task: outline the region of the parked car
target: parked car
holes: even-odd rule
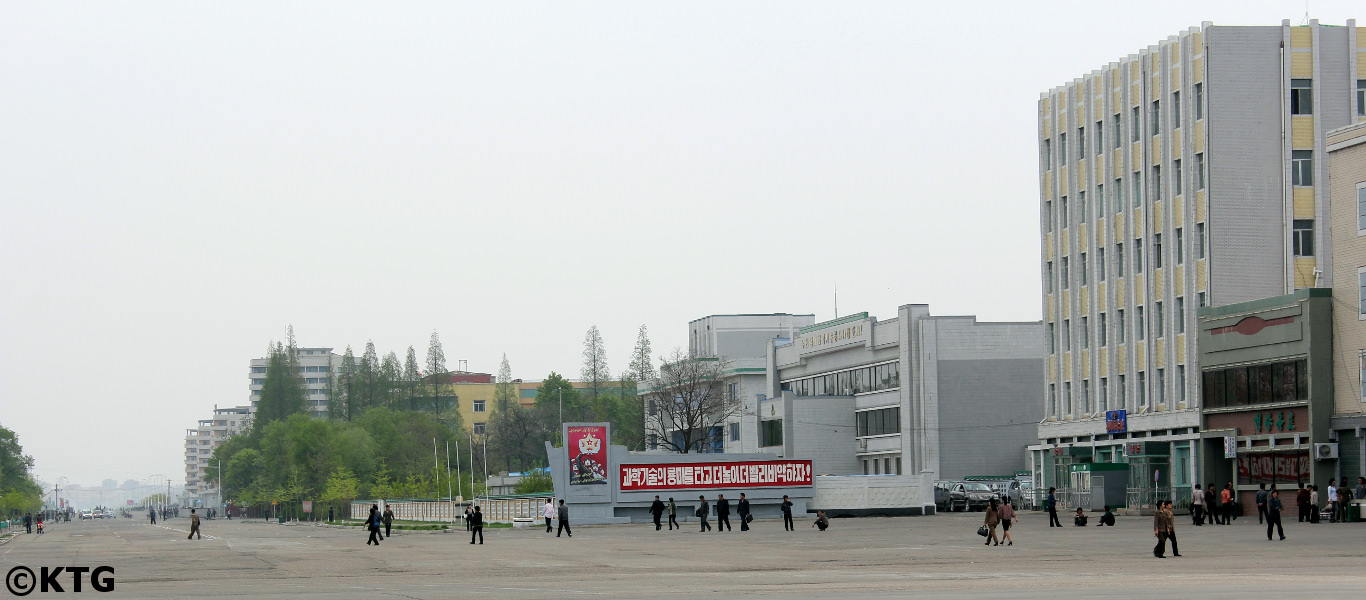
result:
[[[965,510],[985,510],[993,498],[999,501],[1000,495],[989,486],[980,482],[961,482],[955,485],[955,491],[963,497],[959,505],[963,506]]]
[[[951,490],[954,486],[955,482],[942,480],[934,482],[934,498],[937,512],[948,512],[952,511],[954,505],[951,499]]]
[[[978,482],[985,484],[993,490],[997,495],[999,499],[1009,498],[1014,505],[1019,507],[1021,498],[1021,484],[1019,480],[1015,479],[1003,479],[999,480],[984,480]]]

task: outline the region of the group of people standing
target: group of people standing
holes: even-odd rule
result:
[[[1196,484],[1192,494],[1191,511],[1194,526],[1202,526],[1207,522],[1214,524],[1229,525],[1237,516],[1234,509],[1235,495],[1232,482],[1228,482],[1221,491],[1216,492],[1214,483],[1210,483],[1203,491],[1200,484]]]
[[[669,530],[682,529],[677,520],[677,504],[671,496],[666,505],[657,494],[649,509],[657,531],[663,528],[663,515],[667,512]],[[731,509],[730,501],[725,498],[723,494],[718,494],[715,502],[716,532],[733,531],[730,521]],[[740,531],[750,531],[749,525],[754,519],[750,503],[745,493],[740,493],[735,512],[740,522]],[[707,532],[713,529],[709,521],[712,509],[705,496],[700,494],[697,507],[694,512],[700,523],[699,532]],[[795,531],[792,515],[793,504],[788,496],[784,495],[780,508],[783,518],[785,531]],[[829,527],[828,517],[823,520],[818,518],[816,525],[822,531]]]
[[[365,522],[366,527],[369,532],[369,538],[367,541],[367,545],[373,544],[378,546],[380,541],[387,537],[391,536],[390,530],[394,517],[392,510],[388,507],[381,513],[377,504],[373,504]],[[384,532],[381,535],[381,526]]]

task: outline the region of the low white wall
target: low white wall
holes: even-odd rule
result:
[[[903,475],[881,475],[877,476],[819,476],[814,478],[815,496],[808,510],[825,510],[829,514],[850,514],[854,515],[873,514],[907,514],[911,515],[932,514],[934,505],[932,482],[927,477]]]

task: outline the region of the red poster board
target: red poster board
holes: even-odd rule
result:
[[[810,460],[779,460],[773,461],[722,462],[654,464],[626,464],[619,467],[621,491],[638,491],[688,489],[787,487],[812,486],[812,468]]]
[[[607,484],[607,428],[603,426],[576,426],[567,428],[566,445],[569,462],[569,485]]]

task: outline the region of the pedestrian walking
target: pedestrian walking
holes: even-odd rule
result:
[[[334,521],[334,507],[329,507],[328,512],[328,521],[329,523]],[[231,520],[231,512],[228,512],[228,519]]]
[[[723,530],[728,531],[732,530],[729,522],[730,508],[729,503],[722,494],[718,494],[716,505],[717,522],[716,529],[718,533]]]
[[[695,509],[695,514],[700,520],[700,528],[699,532],[705,532],[711,529],[708,519],[710,508],[704,496],[699,496],[699,506]]]
[[[818,510],[816,518],[811,527],[816,527],[820,531],[826,531],[829,526],[829,519],[824,510]]]
[[[1194,526],[1203,526],[1204,494],[1199,483],[1195,484],[1191,502],[1191,511],[1192,521]]]
[[[656,495],[653,502],[650,507],[649,511],[651,514],[657,532],[662,529],[661,521],[665,506],[658,495]]]
[[[1320,523],[1320,498],[1317,484],[1308,486],[1309,492],[1310,523]]]
[[[1279,491],[1273,489],[1268,500],[1267,527],[1267,536],[1268,540],[1272,540],[1272,531],[1274,526],[1281,540],[1286,540],[1281,522],[1282,503],[1279,498]]]
[[[546,529],[546,533],[552,533],[552,520],[556,515],[556,511],[553,503],[555,499],[549,498],[543,508],[542,515],[545,521]]]
[[[187,539],[191,539],[198,536],[198,539],[202,539],[202,535],[200,532],[200,517],[196,514],[195,509],[191,509],[190,520],[191,518],[190,529]]]
[[[1171,545],[1172,552],[1173,556],[1178,557],[1182,556],[1179,552],[1177,536],[1175,528],[1174,509],[1172,501],[1168,500],[1164,502],[1165,517],[1168,524],[1168,539]]]
[[[479,506],[475,505],[471,514],[471,545],[475,544],[475,537],[477,536],[479,540],[479,544],[483,545],[483,516]]]
[[[1337,487],[1335,478],[1330,478],[1327,491],[1327,498],[1330,514],[1330,523],[1336,523],[1338,520],[1338,508],[1339,492]]]
[[[467,505],[464,511],[464,521],[468,532],[472,530],[471,520],[472,516],[472,507]]]
[[[391,537],[391,527],[394,517],[391,507],[389,507],[386,503],[386,507],[383,513],[384,533],[384,537]]]
[[[156,517],[156,511],[154,510],[149,510],[151,525],[156,525],[157,518]]]
[[[1265,483],[1260,483],[1258,492],[1256,494],[1256,501],[1258,513],[1259,525],[1264,523],[1264,519],[1266,515],[1268,494]]]
[[[1222,511],[1223,525],[1230,525],[1234,517],[1233,510],[1233,493],[1232,484],[1230,481],[1221,492]]]
[[[1017,518],[1016,513],[1013,507],[1009,496],[1006,496],[1000,509],[998,515],[1002,529],[1002,536],[1001,541],[1006,541],[1008,546],[1013,545],[1013,540],[1010,531]]]
[[[749,531],[749,523],[752,519],[750,508],[750,504],[744,493],[741,493],[737,508],[737,515],[741,521],[741,531]]]
[[[671,531],[676,528],[681,531],[681,527],[676,518],[677,508],[674,499],[670,496],[667,507],[669,531]]]
[[[1298,522],[1307,522],[1310,518],[1309,504],[1310,498],[1310,493],[1305,484],[1300,483],[1296,498],[1298,518]]]
[[[380,515],[377,505],[372,505],[366,520],[365,525],[369,532],[369,537],[367,541],[367,545],[373,544],[377,546],[382,538],[380,535]]]
[[[792,512],[793,504],[787,495],[784,495],[780,508],[783,516],[785,531],[795,531],[795,527],[793,523]]]
[[[1049,527],[1062,527],[1057,514],[1057,504],[1055,494],[1056,488],[1050,486],[1045,502],[1047,511],[1049,515]]]
[[[999,545],[999,540],[995,531],[1000,522],[996,498],[991,498],[990,502],[985,512],[984,523],[988,529],[989,533],[986,541],[983,545]]]
[[[34,523],[33,517],[31,512],[25,514],[23,521],[26,529],[26,534],[32,534],[33,523]]]
[[[1156,545],[1153,550],[1153,555],[1158,558],[1165,558],[1166,544],[1170,533],[1169,514],[1164,510],[1165,504],[1159,502],[1159,506],[1154,515],[1154,533],[1158,540]]]
[[[564,500],[559,500],[558,513],[559,522],[556,537],[560,537],[561,533],[567,533],[568,537],[572,538],[572,530],[569,523],[569,508],[565,505]]]
[[[1220,524],[1221,518],[1221,512],[1218,497],[1214,483],[1210,482],[1207,486],[1205,492],[1205,509],[1208,516],[1207,521],[1211,524]]]

